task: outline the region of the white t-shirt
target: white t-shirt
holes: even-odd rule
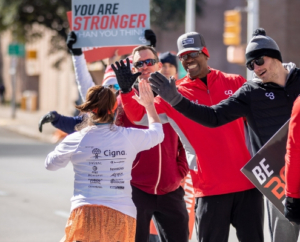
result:
[[[161,123],[153,123],[147,130],[120,127],[109,124],[90,126],[80,131],[69,135],[57,146],[53,152],[49,153],[45,161],[45,167],[49,170],[56,170],[65,167],[70,160],[73,165],[75,174],[74,187],[74,193],[71,199],[71,211],[78,207],[85,205],[92,204],[102,205],[110,207],[123,213],[136,218],[136,209],[131,198],[131,184],[130,186],[132,164],[136,156],[140,151],[150,149],[163,141],[164,136]]]

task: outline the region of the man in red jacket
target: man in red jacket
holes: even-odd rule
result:
[[[133,165],[132,174],[132,198],[137,208],[137,218],[136,241],[148,241],[150,221],[152,216],[155,218],[159,233],[162,241],[183,242],[188,240],[189,231],[188,228],[188,215],[184,198],[184,189],[179,185],[181,180],[187,175],[188,167],[185,156],[183,147],[180,142],[177,135],[169,123],[164,123],[163,128],[165,135],[164,142],[148,151],[140,152]],[[147,46],[139,46],[133,50],[133,64],[135,72],[140,72],[138,80],[148,79],[152,72],[161,70],[162,65],[154,48]],[[126,112],[121,117],[126,120],[123,125],[135,126],[129,122]],[[122,89],[121,92],[125,93],[131,90],[131,86]],[[136,75],[131,78],[137,79]],[[126,64],[130,65],[128,59]],[[128,68],[127,71],[132,72]],[[114,70],[115,66],[112,65]]]
[[[155,100],[156,110],[164,123],[169,122],[180,136],[186,151],[196,197],[195,211],[196,217],[196,226],[198,241],[211,242],[228,241],[230,223],[236,228],[239,241],[246,242],[260,242],[264,241],[263,232],[263,196],[239,170],[251,159],[246,143],[244,121],[240,118],[231,123],[215,129],[211,129],[198,124],[180,114],[158,95]],[[177,87],[179,93],[193,102],[210,106],[216,104],[230,96],[246,81],[240,75],[227,74],[209,67],[207,63],[209,56],[203,37],[199,33],[191,32],[178,37],[178,56],[188,75],[182,79]],[[145,109],[132,98],[134,92],[128,89],[121,93],[121,99],[126,113],[130,120],[140,125],[146,125],[145,114]],[[127,67],[121,63],[115,71],[121,90],[132,85],[131,74],[125,71]],[[135,59],[133,65],[140,65]]]

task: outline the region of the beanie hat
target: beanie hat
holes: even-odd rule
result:
[[[103,86],[107,87],[109,86],[118,84],[117,79],[115,73],[111,67],[112,66],[108,65],[105,71],[102,83]],[[128,56],[127,58],[129,58],[130,62],[130,68],[131,70],[133,66],[132,63],[132,56]],[[126,60],[123,60],[125,64],[126,64]]]
[[[108,65],[105,71],[103,80],[102,85],[106,87],[109,87],[107,86],[118,84],[116,76],[113,70],[110,65]]]
[[[247,46],[246,51],[246,65],[250,63],[253,60],[259,58],[263,56],[266,56],[277,59],[282,63],[282,59],[280,51],[278,46],[274,40],[268,36],[266,36],[266,32],[263,28],[259,28],[254,31],[252,39],[250,41]]]
[[[177,56],[169,52],[163,52],[165,53],[161,53],[159,56],[159,58],[160,62],[164,64],[165,63],[169,63],[174,66],[175,66],[175,67],[177,71],[178,66],[177,65]]]

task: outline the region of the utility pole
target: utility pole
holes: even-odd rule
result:
[[[194,32],[195,30],[196,9],[196,7],[195,0],[186,0],[186,4],[185,19],[185,33],[190,32]],[[179,79],[183,78],[186,74],[186,72],[182,65],[180,63],[178,66],[178,77]]]
[[[248,44],[252,37],[252,35],[255,29],[259,28],[259,0],[248,0],[247,10],[248,14],[247,19],[247,42]],[[248,80],[252,79],[253,73],[254,72],[247,69],[247,80]]]
[[[195,0],[186,0],[186,4],[185,25],[185,32],[191,32],[195,31],[195,8],[196,10]]]

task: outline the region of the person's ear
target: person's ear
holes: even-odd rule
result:
[[[158,64],[158,69],[159,67],[158,71],[161,71],[163,64],[160,62],[156,63]]]

